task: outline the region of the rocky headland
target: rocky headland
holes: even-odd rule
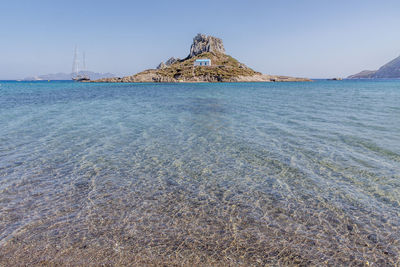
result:
[[[268,75],[255,71],[239,61],[225,53],[225,49],[221,39],[211,36],[207,36],[203,34],[199,34],[194,37],[191,47],[189,55],[183,59],[172,57],[165,62],[161,62],[156,69],[151,69],[143,71],[131,76],[99,79],[92,82],[272,82],[295,81],[311,81],[310,79],[281,76]],[[194,66],[195,59],[210,59],[212,63],[211,66]]]
[[[364,79],[395,78],[400,78],[400,56],[379,68],[378,70],[366,70],[362,71],[359,73],[349,76],[348,79]]]

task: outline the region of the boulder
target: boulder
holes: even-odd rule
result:
[[[168,59],[165,63],[166,66],[169,66],[178,61],[179,61],[179,58],[172,57]]]
[[[167,65],[163,62],[161,62],[157,67],[156,69],[163,69],[167,68]]]

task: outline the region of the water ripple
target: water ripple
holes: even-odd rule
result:
[[[397,111],[400,100],[399,81],[345,81],[338,83],[319,81],[311,83],[181,84],[90,84],[63,82],[39,83],[2,82],[0,99],[0,265],[83,265],[260,266],[271,265],[396,266],[400,264],[400,118]]]

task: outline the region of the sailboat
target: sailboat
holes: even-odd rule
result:
[[[80,75],[79,70],[79,64],[77,47],[75,46],[73,63],[72,70],[72,80],[79,82],[85,81],[89,81],[90,79],[85,72],[86,68],[85,57],[85,53],[83,53],[83,68]]]

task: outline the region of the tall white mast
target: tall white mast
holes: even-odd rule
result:
[[[78,52],[77,46],[75,44],[74,54],[72,70],[72,76],[77,76],[79,71],[79,67]]]
[[[85,52],[83,52],[83,66],[82,70],[85,71],[86,71],[86,65],[85,56]]]

